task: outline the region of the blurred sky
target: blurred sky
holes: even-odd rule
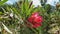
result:
[[[58,0],[47,0],[46,4],[51,4],[49,5],[55,6],[57,3],[58,2],[60,1]],[[42,4],[38,1],[40,0],[31,0],[33,1],[33,5],[37,5],[35,6],[40,5]],[[12,4],[18,1],[19,0],[9,0],[5,3],[10,4]]]
[[[10,4],[12,4],[20,0],[9,0],[5,3]]]
[[[46,4],[50,4],[50,5],[54,6],[60,1],[58,0],[47,0]]]

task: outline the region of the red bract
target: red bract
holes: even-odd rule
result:
[[[29,17],[28,20],[31,24],[33,22],[33,18]]]
[[[40,14],[37,12],[33,13],[32,14],[28,19],[28,21],[32,23],[32,21]]]
[[[43,22],[42,21],[42,16],[37,16],[34,20],[34,22],[39,23]]]
[[[39,13],[37,12],[33,12],[35,13],[32,13],[31,17],[35,18],[35,17],[39,16]]]
[[[41,24],[43,20],[42,16],[39,16],[39,13],[37,12],[33,13],[28,19],[28,20],[33,26],[31,27],[36,28],[42,25],[43,24]]]

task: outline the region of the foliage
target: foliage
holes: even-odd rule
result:
[[[51,6],[50,5],[44,5],[43,7],[32,8],[34,7],[31,2],[28,2],[28,0],[25,0],[25,1],[24,0],[16,3],[16,4],[13,5],[2,5],[2,6],[0,6],[0,22],[1,24],[0,25],[1,32],[2,34],[9,34],[10,33],[11,34],[12,31],[12,34],[56,34],[59,31],[59,28],[60,28],[60,11],[56,9],[55,10],[51,10]],[[28,17],[30,17],[33,12],[39,12],[42,17],[43,17],[43,19],[44,20],[41,27],[38,28],[29,28],[29,27],[27,27],[27,24],[30,24],[27,20]],[[4,27],[6,26],[7,29],[4,29]],[[3,25],[3,24],[5,24]],[[4,26],[4,25],[6,25]],[[7,30],[7,29],[9,29]],[[7,31],[7,32],[6,31]]]
[[[1,0],[0,3],[0,5],[2,5],[7,1],[9,0]]]

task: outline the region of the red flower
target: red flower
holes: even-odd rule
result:
[[[29,17],[28,20],[31,24],[33,22],[33,18],[31,17]]]
[[[37,12],[33,13],[28,19],[28,20],[33,26],[31,27],[36,28],[42,25],[43,24],[41,24],[43,20],[42,16],[39,16],[39,13]]]
[[[32,23],[33,21],[39,14],[38,12],[34,12],[36,13],[32,13],[32,14],[28,19],[28,21]]]
[[[42,16],[37,16],[34,20],[34,22],[39,23],[43,22],[42,21]]]
[[[37,12],[33,13],[32,13],[31,17],[35,18],[35,17],[39,16],[39,13]]]

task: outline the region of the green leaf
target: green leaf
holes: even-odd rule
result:
[[[0,15],[4,13],[0,12]]]
[[[4,1],[0,1],[0,5],[4,4],[6,1],[9,1],[7,0],[2,0]]]

